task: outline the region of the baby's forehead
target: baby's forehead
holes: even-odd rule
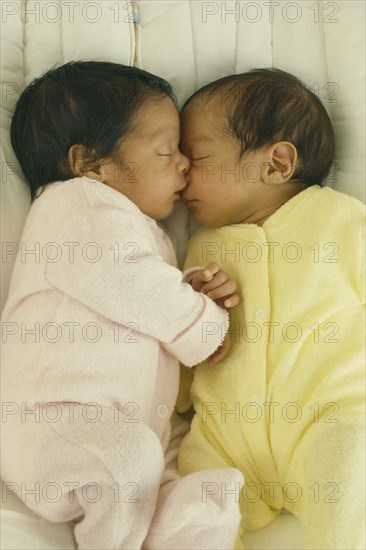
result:
[[[224,139],[224,130],[227,128],[225,116],[217,107],[213,110],[214,104],[207,105],[201,104],[197,100],[193,103],[186,106],[181,113],[181,131],[183,136],[187,137],[187,139],[199,142],[208,141],[212,141],[215,139]]]
[[[179,133],[180,125],[178,109],[170,98],[165,98],[147,101],[140,109],[130,134],[131,139],[141,139],[151,141],[155,141],[161,139],[162,137],[175,139]]]

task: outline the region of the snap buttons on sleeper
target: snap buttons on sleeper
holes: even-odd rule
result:
[[[255,313],[255,319],[259,321],[264,320],[265,316],[265,311],[262,309],[258,309]]]
[[[256,394],[251,397],[251,402],[253,402],[257,404],[258,406],[260,403],[260,397]]]

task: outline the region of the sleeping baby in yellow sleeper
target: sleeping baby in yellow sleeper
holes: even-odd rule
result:
[[[202,228],[191,238],[185,268],[213,261],[223,266],[229,277],[235,280],[242,295],[240,303],[230,311],[230,350],[225,359],[210,369],[197,365],[189,396],[195,410],[191,430],[183,441],[179,456],[180,474],[185,475],[204,468],[235,467],[245,475],[245,486],[234,491],[223,484],[209,485],[203,490],[203,499],[219,491],[222,499],[240,499],[242,521],[235,548],[242,548],[242,531],[259,529],[272,522],[284,507],[300,519],[306,530],[306,549],[364,549],[364,283],[364,207],[359,201],[322,185],[334,158],[335,141],[331,122],[320,100],[295,77],[277,69],[260,69],[223,78],[202,88],[187,101],[182,110],[182,150],[192,161],[183,198]],[[177,409],[183,410],[190,407],[183,383]],[[210,296],[210,282],[197,288]],[[218,323],[212,330],[222,330]]]

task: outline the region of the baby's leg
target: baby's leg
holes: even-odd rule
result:
[[[233,499],[226,502],[222,497],[221,490],[222,486],[236,490],[238,495],[243,483],[243,477],[239,471],[232,468],[212,469],[194,473],[182,479],[178,475],[176,462],[179,445],[184,435],[188,431],[189,425],[185,420],[174,421],[170,445],[166,454],[167,467],[164,473],[154,517],[147,537],[142,548],[147,550],[190,549],[233,549],[239,525],[240,519],[238,500]]]
[[[211,506],[217,505],[217,512],[220,516],[220,508],[222,512],[222,519],[219,518],[216,525],[218,529],[211,531],[216,540],[212,540],[213,545],[206,548],[234,548],[240,550],[244,548],[241,538],[243,532],[240,523],[241,518],[239,502],[244,479],[242,475],[226,457],[208,440],[200,418],[196,415],[193,420],[190,431],[183,441],[179,451],[178,463],[180,475],[187,476],[182,479],[187,480],[187,486],[196,484],[201,487],[201,497],[203,503],[211,501]],[[214,529],[214,520],[212,519],[209,526]],[[231,537],[231,545],[229,546],[229,537]]]
[[[71,406],[57,404],[60,418],[55,422],[47,422],[42,415],[39,422],[32,422],[29,417],[26,422],[16,422],[14,418],[4,425],[7,429],[3,436],[8,451],[4,471],[6,481],[16,483],[18,487],[24,487],[28,492],[18,494],[32,510],[51,521],[77,520],[75,535],[79,550],[140,549],[151,522],[164,466],[162,449],[159,439],[146,425],[127,423],[125,418],[113,409],[99,407],[96,411],[81,405],[75,406],[72,420],[69,415]],[[39,487],[38,491],[31,493],[34,487]]]
[[[220,491],[222,486],[239,491],[243,484],[243,477],[238,470],[231,468],[205,470],[191,474],[180,479],[174,471],[167,471],[165,477],[165,483],[160,490],[155,515],[143,547],[147,550],[218,550],[234,548],[240,522],[239,504],[223,499]]]
[[[365,549],[365,517],[364,513],[365,499],[365,434],[363,425],[347,423],[328,424],[320,423],[312,427],[301,442],[288,472],[287,483],[297,484],[298,497],[290,496],[294,502],[287,507],[307,526],[306,549],[320,550],[325,549]]]

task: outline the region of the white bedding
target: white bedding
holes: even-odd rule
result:
[[[275,66],[294,73],[317,90],[332,118],[337,140],[335,169],[326,183],[365,201],[365,126],[365,2],[357,0],[338,0],[334,2],[311,0],[242,1],[166,0],[138,0],[131,3],[126,0],[27,0],[2,0],[1,5],[1,66],[2,88],[1,117],[1,209],[2,231],[1,310],[5,302],[16,248],[30,203],[29,194],[10,145],[9,132],[11,118],[19,93],[31,80],[54,65],[73,60],[107,60],[138,66],[168,79],[176,89],[180,104],[194,91],[212,79],[260,66]],[[33,514],[15,496],[2,493],[2,549],[73,549],[74,544],[71,524],[51,524]],[[284,514],[264,530],[246,534],[245,541],[247,548],[268,549],[302,548],[302,528],[294,516]],[[182,262],[191,225],[183,204],[178,204],[173,214],[165,223],[178,242],[179,257]]]
[[[1,528],[1,550],[75,550],[75,545],[72,522],[59,524],[51,523],[41,518],[28,509],[16,496],[12,495],[10,490],[2,484],[1,490],[2,494]],[[303,548],[302,542],[304,538],[303,528],[296,518],[290,514],[283,514],[274,522],[262,530],[246,534],[243,539],[248,550],[299,550]]]

